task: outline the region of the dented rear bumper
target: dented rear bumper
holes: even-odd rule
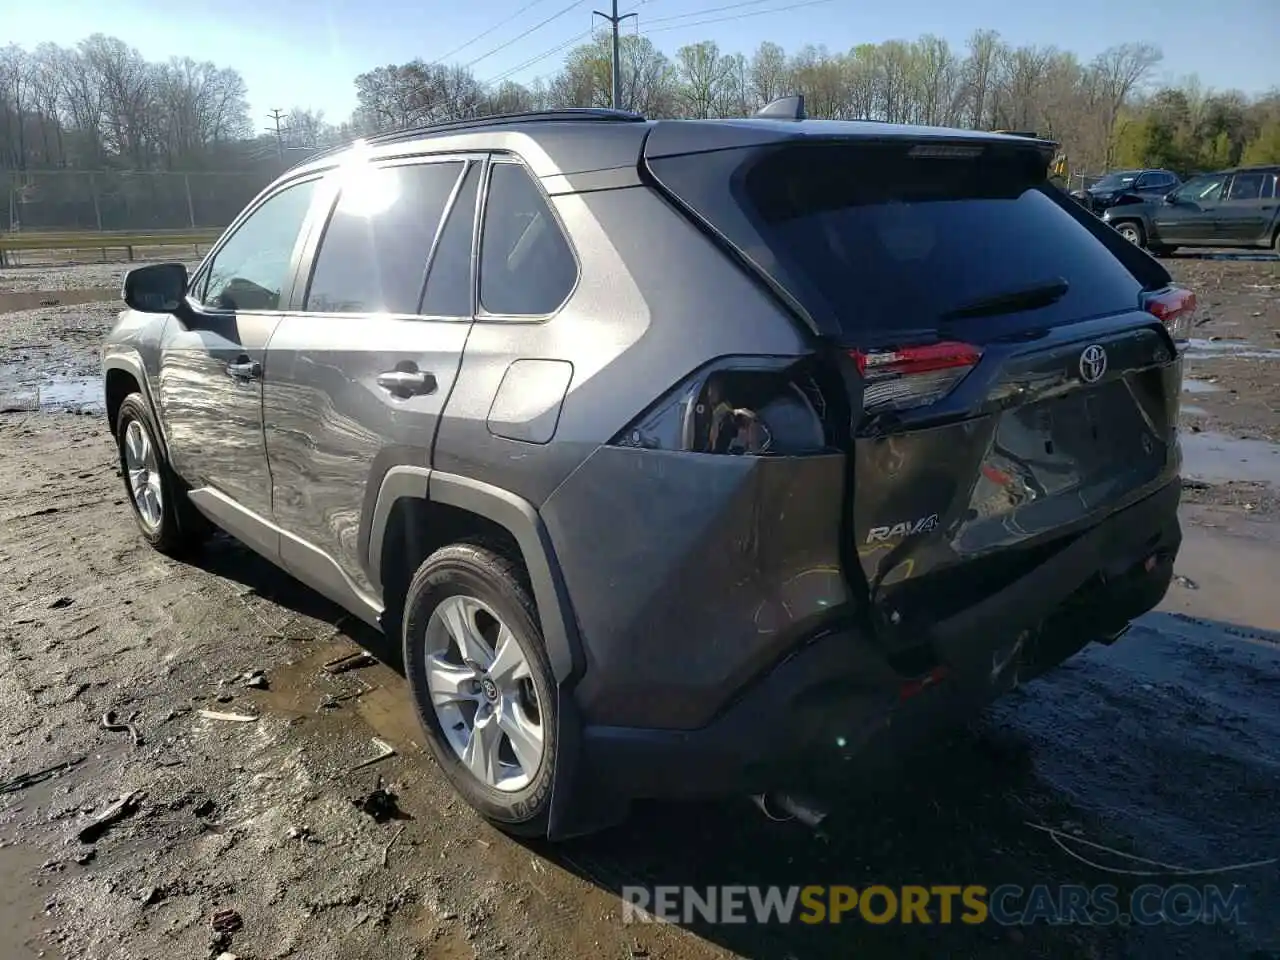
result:
[[[1158,604],[1168,588],[1181,537],[1177,516],[1179,485],[1175,482],[1077,537],[1070,545],[995,595],[936,625],[927,645],[933,661],[912,677],[895,668],[872,639],[853,625],[826,627],[746,686],[704,726],[682,730],[594,723],[583,730],[583,776],[616,800],[712,796],[797,787],[814,779],[815,772],[837,770],[843,760],[871,763],[880,758],[894,759],[917,742],[952,727],[1019,682],[1058,664],[1093,639],[1112,638],[1133,619]],[[683,643],[699,643],[697,635],[684,634]]]

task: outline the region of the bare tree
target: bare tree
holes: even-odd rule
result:
[[[1009,129],[1039,131],[1045,112],[1046,76],[1056,51],[1051,48],[1019,47],[1007,51],[1003,59],[1000,83],[1002,94],[996,119],[999,126]]]
[[[79,45],[81,64],[97,86],[106,148],[138,167],[145,167],[148,156],[149,134],[155,110],[155,70],[137,51],[116,38],[95,33]]]
[[[790,73],[796,92],[805,94],[807,114],[816,118],[833,119],[844,117],[848,111],[847,77],[842,60],[831,56],[825,47],[807,46],[800,51],[790,64]]]
[[[711,116],[719,100],[723,86],[728,82],[733,70],[733,61],[721,55],[717,44],[713,41],[703,41],[679,48],[676,53],[676,64],[681,88],[680,95],[686,116],[694,118],[706,118]]]
[[[6,158],[8,164],[20,169],[26,166],[27,156],[26,138],[27,116],[32,107],[34,63],[24,49],[13,43],[0,50],[0,95],[3,99],[3,108],[0,112],[0,124],[5,143],[10,145],[10,156]]]
[[[876,82],[879,101],[884,119],[890,122],[910,122],[916,119],[918,100],[912,51],[909,45],[902,41],[893,40],[880,45],[876,59]]]
[[[748,83],[753,100],[752,106],[757,109],[773,101],[796,92],[792,87],[792,81],[785,52],[781,46],[771,42],[762,42],[750,59]]]
[[[879,117],[878,84],[879,59],[877,46],[870,44],[856,46],[844,59],[846,78],[847,105],[848,115],[855,119],[875,119]]]
[[[1103,111],[1104,130],[1108,143],[1106,162],[1109,167],[1114,159],[1116,125],[1122,110],[1131,96],[1149,76],[1162,59],[1162,53],[1149,43],[1115,45],[1097,56],[1090,66],[1095,91]]]
[[[981,129],[992,125],[990,119],[994,112],[994,101],[998,99],[995,93],[998,82],[998,69],[1004,46],[996,30],[979,30],[972,35],[969,42],[969,53],[964,69],[968,103],[968,122],[972,127]]]
[[[914,51],[920,101],[919,118],[921,122],[932,125],[948,125],[958,121],[957,112],[960,88],[960,68],[956,57],[945,39],[931,35],[925,35],[916,43]]]

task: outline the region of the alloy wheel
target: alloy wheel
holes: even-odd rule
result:
[[[163,498],[158,460],[154,445],[140,421],[136,419],[128,421],[124,439],[124,461],[134,505],[144,525],[150,530],[158,529],[163,516]]]
[[[432,705],[446,739],[471,774],[486,785],[507,793],[525,789],[537,773],[544,755],[543,713],[527,658],[514,635],[489,606],[471,596],[457,595],[444,599],[433,612],[425,632],[425,672]]]
[[[1135,244],[1140,244],[1141,238],[1138,229],[1133,224],[1122,224],[1117,229],[1121,236]]]

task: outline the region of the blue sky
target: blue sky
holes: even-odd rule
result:
[[[448,59],[473,65],[480,80],[490,80],[590,29],[592,8],[605,8],[606,0],[491,0],[457,4],[440,0],[224,0],[176,5],[170,0],[0,0],[0,39],[30,47],[47,40],[68,46],[97,31],[118,36],[154,60],[180,54],[237,68],[247,81],[255,121],[273,107],[305,106],[324,110],[329,120],[345,119],[355,105],[352,77],[372,66],[414,58],[438,59],[485,31],[493,31]],[[1011,43],[1053,44],[1088,58],[1116,41],[1143,40],[1157,44],[1165,54],[1159,78],[1174,81],[1195,73],[1206,86],[1259,92],[1280,84],[1280,0],[1065,0],[1052,4],[1027,0],[831,0],[770,14],[802,0],[761,0],[728,12],[723,8],[743,0],[619,0],[620,10],[638,9],[640,29],[669,54],[685,43],[711,38],[728,51],[750,52],[761,40],[772,40],[792,51],[808,43],[824,43],[832,50],[845,50],[859,43],[914,38],[927,31],[944,37],[958,47],[975,28],[995,28]],[[557,69],[563,53],[556,53],[514,74],[524,82]],[[548,17],[550,22],[522,36]]]

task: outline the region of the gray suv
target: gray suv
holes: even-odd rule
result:
[[[1110,643],[1165,594],[1180,541],[1178,417],[1182,337],[1196,302],[1160,265],[1045,180],[1054,144],[1024,137],[866,122],[808,121],[792,99],[748,120],[660,121],[599,109],[502,116],[375,137],[293,168],[250,203],[191,276],[180,263],[138,267],[124,281],[125,310],[103,351],[108,412],[134,517],[145,538],[167,554],[193,550],[215,525],[402,643],[408,683],[434,756],[463,798],[511,833],[562,838],[614,824],[635,800],[821,789],[835,771],[953,727],[988,701],[1094,642]]]

